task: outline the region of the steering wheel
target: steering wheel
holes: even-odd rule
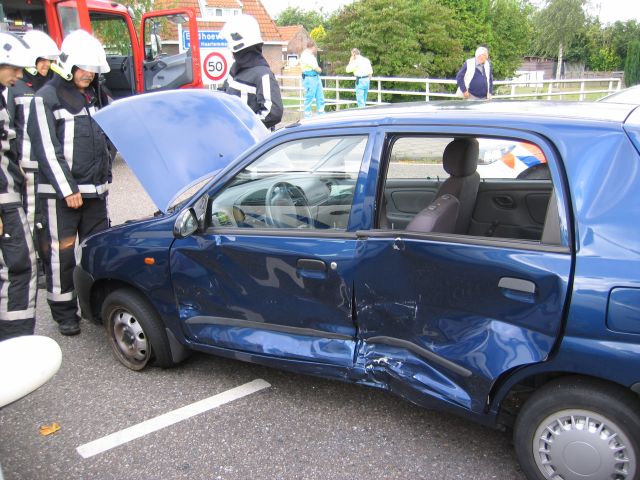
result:
[[[268,188],[265,198],[267,220],[271,226],[278,228],[312,228],[312,215],[305,195],[301,188],[288,182],[276,182]],[[302,215],[298,212],[302,210]]]

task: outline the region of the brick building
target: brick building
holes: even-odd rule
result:
[[[283,60],[286,66],[291,67],[296,66],[302,52],[306,47],[307,43],[311,38],[309,32],[301,25],[297,25],[293,26],[284,26],[278,27],[282,40],[286,43],[282,50],[283,54]]]

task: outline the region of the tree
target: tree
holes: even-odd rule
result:
[[[103,18],[99,17],[92,21],[92,28],[95,35],[103,44],[107,50],[111,53],[123,55],[132,55],[131,48],[132,48],[127,27],[124,21],[120,18],[115,18],[107,16]],[[135,26],[140,25],[143,14],[152,11],[154,8],[154,0],[139,0],[130,6],[133,13],[132,21]],[[178,8],[177,0],[164,0],[161,5],[162,9]],[[161,19],[157,21],[163,25],[167,24],[167,19]],[[157,2],[155,8],[159,9]]]
[[[375,75],[401,77],[433,77],[440,78],[453,75],[460,66],[464,57],[461,43],[459,39],[460,27],[451,10],[430,0],[396,0],[392,2],[385,0],[357,0],[339,11],[330,18],[327,37],[322,45],[326,57],[335,72],[342,70],[348,62],[351,48],[356,47],[371,60]]]
[[[518,0],[494,0],[490,3],[488,12],[489,16],[485,22],[489,26],[488,37],[484,42],[476,38],[476,45],[485,43],[489,48],[491,61],[493,66],[493,73],[495,78],[507,78],[512,76],[522,63],[523,56],[528,53],[533,33],[533,27],[530,20],[533,11],[533,7],[527,3],[523,3]]]
[[[439,0],[438,3],[449,7],[455,17],[460,23],[461,28],[458,34],[462,43],[463,49],[467,52],[474,52],[478,45],[483,44],[490,46],[491,41],[491,26],[488,22],[491,17],[491,0]]]
[[[471,57],[478,45],[486,45],[489,49],[495,78],[506,78],[512,76],[522,62],[522,57],[529,52],[533,29],[530,18],[533,12],[533,8],[529,3],[518,0],[438,0],[442,4],[447,5],[461,24],[460,38],[464,49]]]
[[[609,52],[609,47],[610,43],[606,37],[599,20],[596,18],[587,18],[585,25],[578,32],[563,52],[563,57],[565,61],[575,63],[583,63],[587,69],[594,70],[599,70],[603,63],[598,57],[601,50]],[[610,57],[605,63],[610,63]]]
[[[326,37],[327,33],[322,25],[319,25],[319,26],[313,29],[309,34],[312,39],[318,44],[318,43],[322,43]]]
[[[620,59],[620,66],[616,69],[623,69],[629,46],[635,41],[640,41],[640,24],[635,20],[629,20],[625,22],[616,21],[613,25],[608,26],[605,30],[610,40],[611,45]]]
[[[532,38],[532,26],[529,18],[533,9],[528,3],[514,0],[397,0],[393,2],[378,0],[358,0],[330,17],[327,30],[327,38],[322,45],[325,55],[335,71],[339,71],[347,62],[350,48],[357,47],[372,61],[376,75],[391,76],[453,78],[465,59],[472,56],[477,46],[485,44],[489,47],[495,78],[511,77],[519,66]]]
[[[586,0],[546,0],[546,6],[534,16],[534,25],[536,36],[536,50],[543,55],[553,56],[557,52],[558,65],[555,79],[560,79],[564,51],[585,24],[586,18],[584,11]]]
[[[634,41],[628,46],[627,55],[625,63],[624,75],[625,85],[630,86],[640,84],[640,41]]]
[[[317,27],[325,24],[327,20],[327,16],[321,7],[319,11],[305,11],[298,7],[287,7],[275,18],[277,26],[303,25],[308,32],[310,32]]]

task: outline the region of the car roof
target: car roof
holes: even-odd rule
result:
[[[341,126],[363,124],[381,124],[404,120],[409,123],[417,123],[426,119],[440,123],[447,120],[461,120],[473,117],[476,122],[486,120],[489,124],[498,125],[504,122],[506,124],[515,120],[536,123],[542,118],[555,119],[565,119],[576,122],[589,121],[608,122],[622,124],[636,107],[635,105],[608,103],[548,101],[525,102],[521,101],[495,101],[442,101],[405,103],[372,107],[364,109],[351,109],[318,116],[303,120],[292,125],[319,126],[327,127],[332,125]]]
[[[597,101],[605,102],[626,103],[636,105],[640,105],[640,85],[636,85],[618,91],[604,97]]]

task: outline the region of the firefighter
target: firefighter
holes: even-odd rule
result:
[[[15,132],[10,124],[10,119],[6,101],[7,87],[13,86],[21,76],[23,68],[34,64],[35,58],[24,41],[10,33],[0,33],[0,219],[0,340],[22,335],[33,334],[35,325],[36,280],[35,257],[34,247],[26,217],[22,205],[22,194],[24,177],[18,163],[12,143],[15,138]]]
[[[234,62],[230,69],[229,75],[222,88],[227,93],[240,97],[260,118],[266,127],[272,129],[281,121],[283,113],[283,105],[279,86],[262,52],[263,41],[258,23],[251,15],[242,14],[229,20],[224,26],[220,34],[226,40],[234,58]]]
[[[29,46],[36,58],[34,65],[25,68],[22,73],[22,78],[18,80],[14,86],[9,88],[9,98],[8,105],[16,134],[16,151],[19,163],[25,174],[25,190],[23,194],[23,206],[32,232],[35,232],[34,227],[37,175],[38,164],[36,159],[31,157],[31,145],[26,131],[29,113],[29,106],[34,95],[47,81],[51,79],[52,73],[50,69],[51,62],[58,59],[60,52],[55,42],[46,33],[36,30],[31,30],[24,35],[23,39]]]
[[[77,30],[68,35],[62,43],[58,68],[52,67],[57,75],[37,92],[31,104],[28,128],[32,150],[38,162],[39,174],[37,191],[38,213],[36,225],[39,248],[46,265],[47,300],[61,335],[75,335],[80,333],[79,317],[73,279],[75,260],[76,236],[80,240],[109,226],[106,198],[111,177],[111,158],[108,152],[106,137],[92,117],[97,109],[98,93],[92,85],[97,75],[110,71],[104,49],[97,39],[83,30]]]

